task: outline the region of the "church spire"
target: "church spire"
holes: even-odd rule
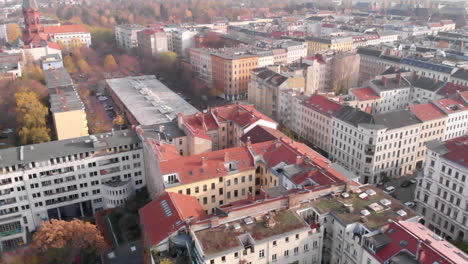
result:
[[[37,10],[38,8],[38,6],[36,0],[23,0],[23,10],[29,9],[33,9]]]

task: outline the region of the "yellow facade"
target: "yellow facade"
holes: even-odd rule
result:
[[[174,192],[187,195],[195,196],[206,213],[213,213],[215,208],[221,205],[247,199],[250,192],[253,195],[259,194],[259,190],[263,187],[264,189],[278,186],[279,181],[277,180],[276,176],[271,176],[269,170],[265,169],[265,166],[261,165],[255,170],[250,170],[200,181],[168,188],[166,188],[166,192]]]
[[[313,55],[317,52],[320,52],[330,50],[347,51],[351,51],[353,48],[353,42],[351,41],[340,42],[332,43],[334,42],[328,43],[318,41],[310,40],[308,42],[308,54],[309,56]]]
[[[88,130],[86,114],[84,110],[80,109],[80,110],[71,111],[59,112],[54,113],[53,116],[57,138],[59,140],[74,138],[78,137],[87,136],[89,135]]]

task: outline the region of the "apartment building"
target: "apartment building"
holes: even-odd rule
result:
[[[0,212],[0,227],[3,233],[1,238],[3,250],[9,250],[27,241],[28,232],[36,230],[42,221],[54,219],[70,220],[75,217],[91,216],[97,211],[122,205],[136,191],[146,185],[143,158],[143,152],[140,140],[132,130],[121,131],[31,145],[0,150],[0,177],[1,181],[0,194],[2,205]]]
[[[287,59],[286,63],[289,64],[296,62],[300,62],[301,59],[307,57],[308,51],[308,42],[284,41],[280,42],[282,43],[278,43],[278,46],[286,50],[287,55]]]
[[[160,53],[168,51],[168,44],[167,35],[162,28],[157,29],[147,29],[137,32],[137,38],[138,48],[140,55],[145,56],[155,56]]]
[[[251,70],[251,78],[248,87],[248,97],[249,103],[252,103],[258,110],[274,119],[278,120],[280,94],[282,90],[291,89],[300,92],[304,91],[305,84],[305,80],[302,74],[294,74],[294,72],[282,72],[280,67],[275,67],[262,68],[258,68]]]
[[[342,36],[336,37],[325,36],[323,37],[308,37],[306,40],[308,44],[308,55],[311,56],[318,52],[321,52],[329,50],[346,51],[352,51],[353,47],[353,39],[350,37],[340,37]]]
[[[343,106],[334,113],[332,117],[331,142],[332,147],[331,152],[333,159],[360,177],[363,183],[377,183],[388,177],[397,177],[413,173],[416,167],[416,153],[418,146],[421,129],[421,121],[411,112],[407,110],[403,110],[371,115],[358,109],[347,106]]]
[[[322,150],[328,153],[331,151],[332,115],[342,107],[339,103],[333,101],[322,95],[316,94],[303,101],[299,110],[301,117],[298,127],[294,127],[292,128],[298,135]]]
[[[426,143],[433,140],[443,140],[446,127],[447,115],[435,105],[432,103],[425,103],[427,104],[422,104],[410,106],[410,111],[422,122],[421,126],[420,137],[417,150],[416,157],[416,167],[421,170],[424,160],[425,162],[427,149],[426,148]]]
[[[192,72],[194,73],[196,77],[203,81],[209,88],[213,88],[212,65],[211,51],[206,49],[196,48],[190,48],[189,51],[190,64],[192,68]]]
[[[277,128],[277,123],[273,120],[257,110],[251,105],[243,105],[239,103],[235,104],[209,108],[201,114],[188,115],[178,114],[178,126],[188,135],[189,141],[189,145],[196,149],[189,149],[190,155],[217,150],[241,146],[240,138],[256,126],[260,125],[275,129]]]
[[[165,193],[140,210],[141,224],[146,233],[145,246],[162,254],[175,246],[194,253],[190,256],[192,262],[209,264],[230,263],[302,263],[308,264],[329,263],[386,263],[390,260],[398,260],[405,254],[406,263],[442,257],[449,263],[457,263],[467,256],[417,223],[420,218],[416,213],[377,188],[352,184],[345,188],[327,187],[312,191],[308,189],[287,193],[267,189],[261,195],[244,200],[219,206],[212,215],[206,215],[194,198],[183,194]],[[152,224],[155,218],[164,223],[164,230],[160,230]],[[179,239],[182,235],[187,240],[194,243],[181,244]],[[450,249],[441,252],[439,244],[447,244]],[[427,255],[417,253],[418,248],[424,251]],[[429,241],[434,243],[434,248],[428,247]],[[434,239],[421,239],[430,236]],[[430,253],[438,253],[437,257]],[[418,242],[422,247],[417,247]]]
[[[251,53],[239,50],[216,50],[212,55],[212,67],[213,87],[218,95],[228,100],[239,100],[246,99],[248,95],[248,86],[251,78],[250,73],[251,70],[258,67],[259,56]]]
[[[279,96],[278,113],[278,117],[277,119],[279,123],[297,133],[298,133],[295,128],[299,127],[302,122],[301,103],[306,100],[311,96],[307,95],[303,92],[299,91],[295,89],[286,89],[280,91]]]
[[[446,126],[444,132],[444,140],[448,140],[456,137],[465,136],[468,132],[468,92],[462,92],[464,93],[459,93],[454,97],[435,101],[434,104],[440,108],[447,116]]]
[[[138,43],[137,32],[141,31],[145,29],[145,27],[140,25],[134,24],[123,24],[121,25],[116,25],[115,28],[115,33],[117,45],[126,49],[127,50],[138,47]]]
[[[53,69],[45,70],[45,80],[48,88],[49,94],[50,109],[54,123],[55,131],[55,135],[58,140],[68,139],[72,138],[85,136],[89,135],[88,132],[87,117],[84,105],[79,96],[72,79],[68,72],[65,68]]]
[[[427,153],[423,171],[418,174],[418,184],[416,188],[416,200],[418,203],[418,212],[426,219],[424,224],[437,234],[448,239],[468,241],[468,226],[467,222],[468,216],[468,192],[466,186],[468,173],[467,168],[466,155],[468,136],[464,135],[447,141],[434,140],[427,143]]]
[[[169,50],[174,52],[178,54],[179,56],[184,57],[189,57],[189,49],[195,47],[195,37],[198,32],[189,30],[182,28],[165,28],[164,30],[167,35],[168,44],[167,45]]]

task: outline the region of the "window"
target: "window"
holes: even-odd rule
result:
[[[297,241],[299,238],[299,234],[296,234],[295,237]]]
[[[234,255],[235,258],[238,258],[239,257],[239,253],[237,252],[235,252]]]
[[[307,252],[308,250],[308,244],[305,244],[304,247],[304,252]]]
[[[290,242],[289,241],[289,237],[286,237],[285,240],[286,243]]]
[[[295,247],[294,249],[294,253],[295,255],[299,254],[299,247]]]
[[[274,254],[272,256],[272,261],[276,261],[277,260],[277,256],[278,255]]]
[[[265,256],[265,250],[263,249],[259,251],[259,258],[264,258]]]
[[[277,246],[277,241],[275,241],[277,240],[273,241],[273,243],[272,243],[274,247]]]
[[[289,250],[285,250],[284,252],[284,256],[287,257],[289,256]]]
[[[221,258],[222,262],[226,262],[226,256],[222,256]]]

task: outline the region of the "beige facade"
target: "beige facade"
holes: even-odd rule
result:
[[[79,109],[79,110],[60,112],[53,113],[53,116],[57,138],[59,140],[67,139],[85,136],[89,136],[88,130],[86,114],[83,109]]]
[[[253,70],[251,79],[249,83],[249,88],[248,93],[249,103],[251,103],[261,112],[277,120],[279,119],[278,113],[279,113],[280,96],[281,90],[292,89],[298,92],[303,92],[305,85],[305,79],[301,75],[291,76],[290,73],[282,74],[278,69],[278,72],[265,68]]]
[[[317,52],[331,50],[348,51],[352,51],[353,47],[353,41],[351,37],[311,37],[307,39],[308,43],[308,55],[313,55]]]
[[[206,213],[214,213],[215,208],[221,205],[247,199],[249,193],[254,193],[255,185],[255,170],[249,170],[238,173],[216,177],[202,181],[166,188],[166,191],[195,196]]]
[[[241,54],[235,53],[231,54],[219,53],[212,54],[212,69],[213,87],[217,95],[224,95],[224,98],[228,100],[246,99],[248,92],[248,84],[250,80],[250,70],[258,67],[259,56],[251,54]]]
[[[152,29],[148,29],[141,31],[137,32],[137,36],[138,50],[142,56],[155,56],[160,53],[164,52],[168,50],[167,39],[167,35],[164,31],[160,30]]]

